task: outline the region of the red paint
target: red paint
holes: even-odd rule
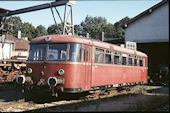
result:
[[[47,61],[43,61],[46,63],[29,63],[27,64],[27,68],[32,68],[33,70],[32,74],[29,75],[33,78],[33,82],[38,82],[43,77],[46,81],[50,77],[64,78],[65,80],[64,85],[61,85],[65,88],[82,88],[83,90],[87,90],[91,88],[91,87],[108,85],[117,84],[129,83],[142,82],[147,82],[148,73],[147,64],[147,55],[143,53],[138,51],[134,51],[129,49],[120,47],[115,45],[103,42],[97,41],[93,41],[89,39],[70,36],[64,35],[50,35],[51,39],[48,43],[71,42],[81,43],[82,45],[81,62],[78,62],[78,64],[74,64],[75,62],[64,61],[60,61],[60,64],[50,63]],[[135,66],[125,66],[113,64],[102,64],[98,65],[97,63],[94,63],[94,50],[95,52],[94,46],[106,48],[104,49],[110,49],[115,51],[119,51],[124,53],[137,55],[138,56],[142,56],[144,60],[143,61],[144,66],[143,67]],[[90,51],[91,49],[91,53],[92,54],[88,53],[88,61],[84,62],[83,59],[84,53],[83,51],[85,47],[88,47]],[[44,36],[42,37],[36,38],[31,41],[31,43],[46,43],[44,39],[48,36]],[[59,69],[64,69],[65,73],[63,76],[59,75],[58,72]]]

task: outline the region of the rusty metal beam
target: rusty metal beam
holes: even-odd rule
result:
[[[34,11],[45,9],[52,7],[61,6],[67,4],[68,1],[69,3],[69,0],[56,0],[56,2],[53,2],[40,5],[29,7],[21,9],[10,11],[5,13],[1,13],[0,16],[1,17],[7,16],[5,17],[14,15],[18,14],[25,13],[29,12]]]

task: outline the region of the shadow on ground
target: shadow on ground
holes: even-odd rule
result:
[[[16,101],[20,100],[24,98],[21,91],[21,88],[18,86],[17,85],[15,82],[7,82],[5,83],[1,83],[0,86],[0,102],[5,102]]]
[[[144,111],[149,109],[156,105],[158,103],[160,103],[164,101],[169,100],[169,96],[154,95],[136,94],[124,94],[122,95],[114,96],[109,98],[99,99],[100,100],[88,101],[79,103],[64,105],[57,106],[59,105],[57,105],[53,107],[44,108],[35,110],[31,110],[30,112],[67,112],[88,112],[105,111]],[[150,90],[149,92],[163,93],[167,94],[169,92],[169,88],[167,87],[162,87],[164,88],[160,88],[157,90]]]

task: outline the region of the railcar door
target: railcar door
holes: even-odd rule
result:
[[[85,70],[85,75],[84,84],[85,82],[84,87],[86,89],[90,89],[91,85],[91,69],[92,69],[91,65],[92,67],[91,62],[91,46],[85,45],[84,48],[84,56]]]

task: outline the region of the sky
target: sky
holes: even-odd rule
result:
[[[113,24],[118,21],[127,16],[130,18],[132,18],[136,16],[154,5],[160,2],[162,0],[109,0],[105,1],[99,0],[100,1],[94,0],[90,1],[84,0],[80,1],[80,0],[79,1],[75,1],[75,5],[73,7],[73,16],[74,24],[79,24],[83,21],[84,21],[86,16],[88,15],[94,17],[102,17],[106,18],[108,23],[112,23]],[[55,23],[54,22],[51,11],[50,9],[45,9],[43,10],[42,10],[26,13],[15,15],[16,16],[20,16],[20,17],[22,20],[22,22],[28,22],[32,24],[33,26],[37,27],[38,25],[42,25],[47,28],[51,25]],[[0,0],[0,8],[6,8],[4,9],[14,10],[28,7],[42,4],[47,3],[54,2],[52,1],[2,1]],[[58,9],[63,19],[64,15],[64,6],[61,6],[56,8]],[[57,23],[61,23],[61,21],[59,19],[57,14],[53,8]]]

